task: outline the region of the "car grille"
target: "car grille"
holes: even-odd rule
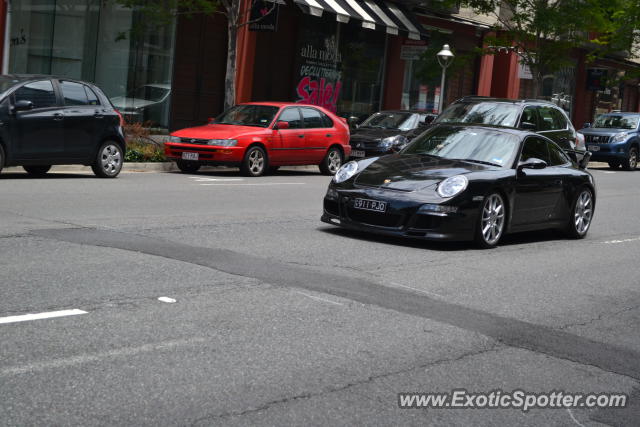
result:
[[[384,227],[401,227],[402,215],[385,213],[380,213],[356,209],[350,207],[347,209],[348,215],[351,220],[365,224]]]
[[[324,207],[325,211],[333,215],[338,216],[339,216],[339,211],[338,202],[333,200],[329,200],[325,199],[324,202]]]
[[[608,143],[609,141],[610,136],[604,135],[585,135],[585,139],[586,143],[594,143],[599,144]]]
[[[350,145],[351,145],[353,149],[375,149],[379,148],[379,142],[377,141],[366,140],[356,139],[351,139],[350,141]]]
[[[441,221],[441,217],[434,216],[430,215],[417,215],[414,224],[410,227],[417,229],[435,229],[440,225]]]
[[[208,140],[204,139],[181,138],[180,138],[180,140],[182,143],[191,144],[206,145],[208,144]]]

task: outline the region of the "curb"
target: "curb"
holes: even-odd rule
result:
[[[154,173],[167,172],[175,172],[179,170],[174,162],[124,162],[122,172]],[[86,172],[93,173],[91,167],[82,165],[56,165],[51,168],[51,172]],[[288,166],[282,167],[288,170],[318,171],[318,166],[314,165],[306,166]],[[221,166],[205,166],[200,170],[205,171],[219,170],[222,171],[238,169]],[[25,170],[20,166],[15,166],[2,169],[2,172],[11,173],[21,173]]]

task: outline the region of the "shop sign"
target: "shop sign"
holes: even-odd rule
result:
[[[401,47],[400,58],[403,60],[419,60],[422,54],[428,49],[427,42],[423,40],[405,40]]]
[[[587,90],[592,91],[602,91],[606,89],[607,69],[600,69],[592,68],[587,70]]]
[[[519,78],[521,79],[525,79],[532,80],[533,76],[529,66],[525,63],[521,61],[519,61]]]
[[[298,103],[312,104],[321,106],[336,113],[342,83],[341,79],[342,75],[341,69],[342,57],[339,51],[335,36],[329,36],[319,40],[308,39],[304,41],[299,49],[298,81],[295,90]]]
[[[277,31],[279,4],[276,2],[261,0],[254,0],[251,10],[250,19],[249,30],[257,32],[273,32]]]

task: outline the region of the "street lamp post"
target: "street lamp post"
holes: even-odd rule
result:
[[[453,62],[454,55],[451,51],[449,45],[445,44],[440,52],[437,53],[437,58],[438,62],[442,68],[442,74],[440,90],[440,95],[438,109],[438,113],[442,113],[444,96],[445,94],[445,86],[446,70],[448,66]]]

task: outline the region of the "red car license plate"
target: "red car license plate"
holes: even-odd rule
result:
[[[354,208],[359,209],[372,211],[379,212],[385,212],[387,207],[387,202],[381,201],[372,200],[368,199],[356,198],[354,201]]]

